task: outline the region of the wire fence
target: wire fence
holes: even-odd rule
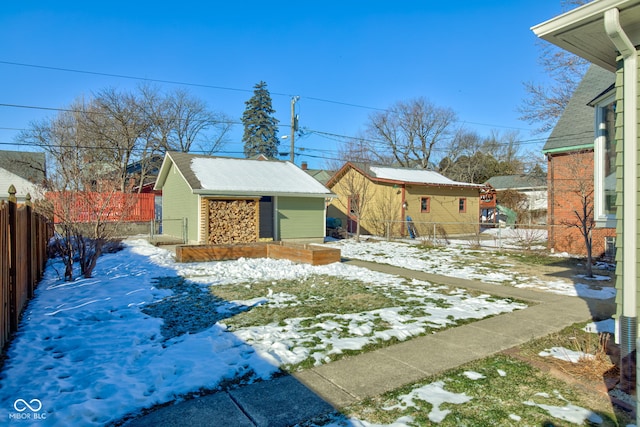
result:
[[[547,248],[548,229],[546,225],[492,223],[480,222],[475,223],[453,222],[428,222],[408,220],[403,221],[393,220],[388,220],[377,223],[374,230],[361,229],[361,233],[375,235],[390,240],[403,240],[408,239],[434,245],[463,244],[470,247],[515,248],[530,250]],[[357,222],[348,220],[343,226],[344,236],[357,234]]]
[[[188,243],[188,223],[187,218],[180,218],[170,219],[164,218],[166,219],[154,219],[149,222],[149,234],[152,241],[161,243],[165,242],[176,243],[176,242],[183,243]]]

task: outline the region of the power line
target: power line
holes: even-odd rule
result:
[[[98,111],[63,108],[59,108],[38,106],[14,104],[0,103],[0,107],[31,109],[50,111],[65,112],[77,113],[102,114],[108,115],[108,112]],[[307,130],[309,133],[313,133],[333,139],[339,142],[345,139],[359,140],[371,143],[381,144],[385,144],[385,140],[377,140],[338,134],[313,130]],[[217,123],[225,124],[240,125],[242,121],[226,120],[222,120]],[[289,127],[288,125],[278,124],[277,127]]]
[[[40,65],[22,63],[6,61],[0,61],[0,64],[19,66],[39,69],[43,69],[75,73],[101,76],[135,80],[171,84],[207,88],[222,90],[242,92],[253,92],[253,90],[247,89],[243,89],[212,85],[186,82],[169,80],[140,77],[121,74],[109,73],[75,69]],[[291,96],[286,94],[276,94],[278,95],[287,96]]]
[[[143,77],[121,74],[82,70],[70,68],[31,64],[8,61],[0,61],[0,64],[66,72],[109,77],[151,82],[213,89],[247,93],[252,93],[253,89],[242,89],[225,86],[186,82],[182,81]],[[301,98],[309,100],[370,110],[385,112],[390,110],[387,108],[383,108],[367,106],[360,104],[326,99],[317,97],[301,96]],[[481,126],[528,131],[530,129],[468,121],[463,120],[460,122]],[[270,91],[271,95],[292,97],[292,94]]]

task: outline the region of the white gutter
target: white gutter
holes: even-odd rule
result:
[[[636,265],[638,217],[637,212],[638,207],[637,188],[638,171],[637,162],[637,87],[638,83],[637,52],[633,44],[620,24],[619,11],[616,7],[604,12],[604,24],[608,36],[622,56],[624,61],[623,140],[624,147],[623,160],[623,179],[624,183],[623,192],[623,211],[622,215],[623,227],[623,292],[622,315],[634,319],[637,315],[636,302],[637,298],[636,291],[637,269]]]

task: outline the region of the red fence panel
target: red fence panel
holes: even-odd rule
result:
[[[144,222],[153,220],[155,216],[155,196],[151,193],[93,192],[50,192],[45,196],[53,204],[54,216],[54,222],[74,222],[78,223],[101,222]]]

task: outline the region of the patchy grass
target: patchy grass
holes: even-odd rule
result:
[[[549,411],[555,407],[560,412],[574,414],[581,409],[591,413],[583,416],[602,419],[601,426],[617,426],[634,421],[620,413],[616,413],[606,395],[596,395],[584,392],[522,361],[503,354],[468,364],[434,377],[355,404],[345,408],[341,411],[344,416],[363,420],[375,424],[391,424],[404,417],[412,417],[410,425],[469,426],[544,426],[593,425],[588,420],[578,424],[558,418]],[[450,396],[441,403],[433,400],[434,396],[442,391]],[[436,418],[444,414],[437,411],[448,411],[440,422],[436,422]],[[456,397],[461,400],[455,404]]]
[[[376,425],[406,424],[419,426],[436,425],[445,427],[464,426],[622,426],[635,424],[635,414],[615,405],[605,390],[604,384],[612,366],[607,354],[608,334],[594,334],[583,331],[586,323],[571,326],[558,333],[534,340],[522,346],[497,355],[463,365],[457,368],[344,408],[328,420],[309,422],[306,426],[350,426],[349,417]],[[561,347],[590,354],[595,357],[582,359],[577,364],[547,357],[541,357],[538,353],[551,347]],[[549,366],[556,368],[556,373],[550,372]]]
[[[558,266],[564,266],[568,268],[574,267],[577,261],[569,258],[562,258],[551,256],[546,252],[540,251],[503,251],[501,252],[496,252],[495,256],[503,257],[529,265]]]
[[[226,325],[235,328],[263,325],[275,322],[279,323],[291,318],[311,318],[325,313],[340,314],[355,313],[396,306],[399,302],[394,298],[383,294],[366,283],[330,276],[313,276],[294,280],[284,280],[276,282],[260,282],[243,285],[210,286],[210,292],[216,297],[227,301],[246,300],[274,295],[280,295],[274,302],[265,305],[237,315],[225,321]],[[309,319],[306,322],[317,322]]]
[[[512,310],[527,307],[523,302],[503,299],[499,302],[483,293],[468,291],[419,281],[398,279],[387,284],[374,284],[333,276],[315,275],[293,280],[267,281],[248,284],[214,285],[209,288],[210,293],[221,300],[253,305],[249,310],[237,313],[223,320],[224,325],[258,348],[262,345],[282,360],[281,368],[290,371],[303,369],[387,346],[404,340],[473,322],[494,315],[502,302],[509,304]],[[478,311],[470,310],[464,314],[454,309],[458,304],[467,302],[476,307]]]

